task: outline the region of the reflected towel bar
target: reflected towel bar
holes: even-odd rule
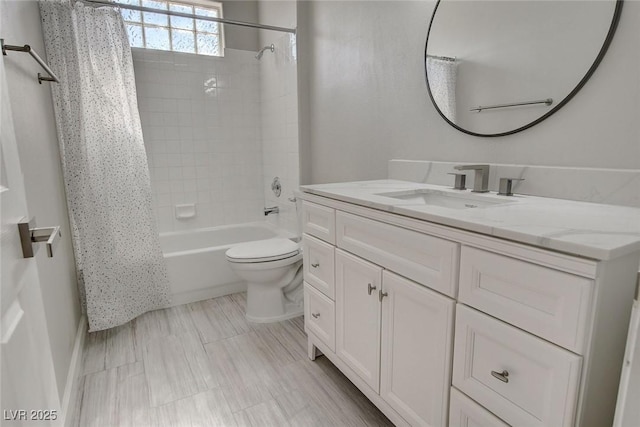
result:
[[[515,103],[505,104],[501,104],[489,106],[479,106],[475,108],[470,109],[469,111],[473,111],[480,112],[484,110],[493,109],[505,108],[517,106],[532,105],[539,104],[552,105],[554,99],[550,98],[546,98],[548,99],[534,101],[530,101]]]
[[[7,51],[11,51],[24,52],[29,53],[34,60],[48,73],[48,76],[44,76],[40,73],[38,73],[38,80],[39,84],[42,84],[42,81],[50,81],[54,82],[59,83],[59,79],[51,69],[29,45],[20,46],[10,45],[4,45],[4,39],[0,39],[0,44],[2,48],[2,53],[5,57],[7,55]]]
[[[434,55],[427,54],[427,59],[431,58],[440,60],[453,62],[457,61],[457,58],[455,57],[442,56]]]

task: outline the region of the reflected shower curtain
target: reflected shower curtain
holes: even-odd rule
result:
[[[435,57],[427,56],[426,65],[430,89],[434,100],[441,112],[452,122],[456,123],[456,90],[457,70],[458,62],[455,60],[445,60]]]
[[[52,85],[55,112],[80,290],[83,305],[89,321],[90,332],[122,325],[144,312],[167,306],[169,302],[169,286],[151,205],[150,179],[137,104],[132,56],[123,22],[115,8],[95,8],[66,0],[44,0],[40,5],[48,62],[60,79],[60,83]]]

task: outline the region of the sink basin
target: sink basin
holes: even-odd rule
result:
[[[411,190],[376,194],[379,196],[387,197],[402,201],[402,206],[417,205],[429,205],[455,209],[460,209],[483,208],[513,203],[513,201],[506,201],[492,195],[476,194],[472,194],[464,192],[450,192],[439,190],[422,189],[418,190]]]

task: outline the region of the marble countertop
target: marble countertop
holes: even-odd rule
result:
[[[486,194],[488,200],[503,200],[511,203],[468,209],[447,208],[433,205],[419,205],[409,200],[402,200],[379,195],[398,191],[441,190],[447,187],[396,180],[377,180],[301,186],[302,198],[308,193],[400,215],[519,242],[544,248],[590,258],[604,260],[612,259],[640,250],[640,209],[629,207],[520,195],[510,197],[498,196],[494,192]]]

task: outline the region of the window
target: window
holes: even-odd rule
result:
[[[216,56],[223,56],[224,41],[221,30],[221,24],[214,22],[155,13],[149,12],[143,12],[122,8],[121,12],[127,29],[131,47],[135,47]],[[195,15],[222,18],[222,7],[221,3],[205,0],[185,0],[181,2],[175,2],[167,0],[116,0],[118,3],[162,10],[167,10]]]

